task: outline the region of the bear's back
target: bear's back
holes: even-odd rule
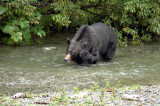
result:
[[[100,54],[103,54],[106,50],[107,52],[107,48],[110,42],[111,44],[111,42],[114,43],[116,46],[117,42],[117,38],[118,39],[116,34],[113,28],[103,23],[100,22],[98,23],[93,24],[89,27],[93,28],[91,29],[95,31],[93,32],[96,32],[95,36],[97,36],[95,37],[99,39],[96,39],[100,41],[98,41],[99,43],[99,50]]]

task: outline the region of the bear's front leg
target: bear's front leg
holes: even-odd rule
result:
[[[80,52],[80,56],[84,61],[89,63],[90,64],[94,64],[99,60],[99,56],[98,53],[92,54],[89,52],[85,50],[84,50]]]

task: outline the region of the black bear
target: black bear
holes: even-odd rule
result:
[[[112,59],[114,55],[116,50],[116,46],[118,41],[117,41],[118,39],[114,30],[114,29],[107,25],[103,23],[99,22],[100,23],[96,23],[89,26],[90,25],[84,25],[80,27],[78,31],[70,42],[69,38],[67,41],[68,45],[68,46],[66,50],[66,55],[64,59],[66,62],[73,61],[79,64],[82,64],[83,62],[87,62],[90,64],[95,64],[99,59],[101,57],[105,60],[110,60]]]

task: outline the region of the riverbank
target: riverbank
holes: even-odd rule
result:
[[[100,87],[96,84],[89,89],[79,90],[79,88],[75,88],[75,89],[71,91],[67,91],[63,90],[58,92],[52,92],[40,94],[24,93],[18,93],[14,95],[10,96],[6,96],[4,95],[0,97],[0,104],[3,105],[8,105],[25,106],[30,105],[28,106],[48,105],[96,105],[115,106],[113,105],[126,106],[134,105],[139,106],[149,106],[160,105],[160,85],[146,86],[130,86],[119,88],[117,84],[117,87],[110,87],[109,83],[107,83],[105,88],[98,88]]]

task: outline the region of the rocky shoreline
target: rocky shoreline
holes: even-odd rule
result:
[[[99,87],[96,83],[94,86],[89,89],[79,90],[79,88],[76,88],[72,91],[67,91],[63,90],[58,92],[50,92],[41,94],[23,93],[18,93],[12,96],[4,96],[6,95],[0,96],[0,105],[25,106],[29,105],[30,106],[49,105],[73,105],[78,106],[76,105],[81,105],[110,106],[118,105],[121,106],[155,106],[160,105],[160,85],[146,86],[142,86],[136,85],[138,86],[134,86],[120,87],[122,88],[116,87],[110,87],[109,84],[104,88],[99,88]]]

